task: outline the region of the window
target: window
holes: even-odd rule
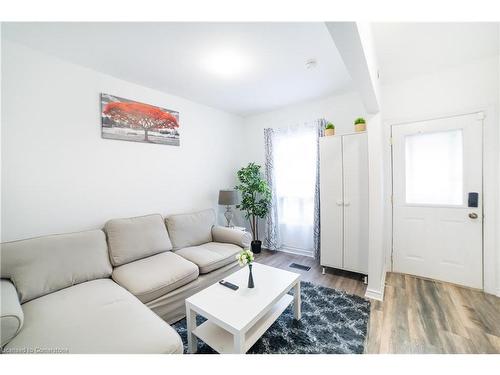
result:
[[[304,126],[297,129],[280,130],[276,138],[274,154],[276,190],[278,201],[278,218],[284,247],[296,249],[312,253],[313,249],[314,196],[316,173],[317,146],[315,128]]]
[[[406,204],[457,205],[463,205],[463,137],[462,130],[446,131],[411,135],[405,137]]]

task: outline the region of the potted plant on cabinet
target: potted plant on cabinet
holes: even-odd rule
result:
[[[326,124],[325,129],[325,133],[324,131],[325,136],[331,136],[335,135],[335,127],[333,123],[330,122]]]
[[[259,240],[259,236],[258,219],[266,216],[268,212],[271,199],[271,191],[267,183],[262,177],[260,171],[261,166],[254,163],[249,163],[248,166],[241,168],[237,173],[239,184],[234,188],[241,192],[241,203],[235,207],[244,211],[244,215],[249,221],[253,239],[251,246],[252,252],[257,254],[261,252],[261,240]]]
[[[357,118],[354,122],[355,131],[357,132],[361,132],[366,131],[366,122],[364,118]]]

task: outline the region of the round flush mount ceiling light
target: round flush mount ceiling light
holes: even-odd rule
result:
[[[310,59],[305,62],[306,69],[311,70],[315,68],[316,68],[317,64],[317,60],[315,59]]]
[[[250,64],[250,60],[245,55],[245,54],[235,49],[229,49],[212,50],[202,61],[204,67],[206,71],[222,78],[234,78],[239,76],[248,71]]]

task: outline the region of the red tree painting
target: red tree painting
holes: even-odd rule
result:
[[[136,129],[144,130],[144,141],[149,142],[148,132],[153,130],[168,129],[175,129],[179,128],[178,120],[175,116],[157,107],[146,104],[135,102],[111,102],[104,105],[103,114],[109,117],[116,125]]]

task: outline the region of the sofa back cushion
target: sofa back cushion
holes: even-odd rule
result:
[[[195,246],[210,242],[212,242],[212,235],[211,230],[214,225],[216,220],[215,212],[212,208],[198,212],[189,214],[182,214],[169,216],[166,220],[167,227],[173,246],[174,250],[190,246]]]
[[[114,266],[118,266],[159,253],[171,250],[172,246],[170,239],[161,215],[156,214],[138,217],[109,220],[105,225],[104,229],[107,235],[111,262]]]
[[[96,279],[110,277],[112,270],[109,260],[105,234],[100,230],[89,231],[40,237],[31,239],[3,243],[0,250],[1,266],[1,278],[11,279],[17,290],[21,303],[56,291],[77,284]]]

